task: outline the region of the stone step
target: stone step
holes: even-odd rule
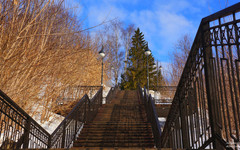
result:
[[[73,148],[75,147],[69,149],[72,150],[140,150],[138,149],[144,150],[142,149],[147,150],[156,150],[156,148],[143,148],[135,147],[137,148],[133,147],[130,148],[126,147],[119,147],[121,148],[115,147],[81,147]],[[165,148],[161,149],[162,150],[173,150],[171,149],[163,149]]]
[[[106,123],[102,122],[96,123],[97,122],[90,124],[86,124],[85,123],[84,128],[95,127],[109,127],[113,126],[124,127],[151,127],[151,125],[147,123],[143,123],[139,122],[138,123],[134,122],[136,123],[132,122],[133,123],[128,122],[116,123],[118,122],[114,123]]]
[[[145,108],[138,98],[137,91],[121,91],[116,94],[116,96],[112,99],[111,104],[107,104],[103,105],[103,107],[99,109],[98,113],[92,122],[85,124],[78,138],[74,143],[74,147],[90,147],[94,148],[96,147],[109,148],[114,147],[114,148],[118,147],[129,148],[129,147],[134,148],[154,148],[154,141],[152,133],[152,129],[150,123],[147,122]]]
[[[146,127],[142,126],[138,127],[140,126],[131,126],[133,127],[129,126],[125,127],[127,126],[108,126],[110,127],[104,126],[106,127],[98,126],[100,127],[94,126],[96,127],[87,127],[83,128],[83,132],[84,130],[88,131],[92,131],[91,130],[95,131],[99,131],[112,130],[116,130],[123,131],[121,130],[134,131],[138,131],[147,130],[151,130],[151,127],[147,127],[146,125]]]
[[[120,143],[111,143],[113,142],[107,143],[100,142],[96,143],[92,143],[87,142],[83,143],[74,143],[73,146],[76,147],[142,147],[140,148],[144,147],[148,147],[153,148],[153,146],[154,148],[153,143],[142,143],[144,142],[138,143],[124,143],[126,142]]]
[[[84,131],[86,132],[81,132],[82,135],[79,136],[106,136],[104,135],[113,136],[119,135],[118,136],[122,135],[123,137],[123,135],[126,136],[145,136],[149,135],[149,131],[136,132],[120,131],[111,131],[113,132],[109,131],[108,132],[106,131]]]
[[[152,142],[153,140],[153,138],[151,137],[133,137],[131,136],[127,137],[126,135],[126,137],[106,136],[100,137],[102,136],[96,137],[98,136],[94,137],[84,136],[86,137],[78,137],[76,141],[76,142],[93,141],[114,141],[112,142],[121,141],[133,141],[137,142],[140,141],[148,141]]]
[[[140,136],[131,136],[133,135],[127,136],[118,136],[114,135],[110,136],[112,135],[106,136],[97,136],[91,137],[93,136],[89,136],[85,135],[87,136],[81,137],[81,136],[77,138],[78,139],[74,142],[80,142],[82,143],[87,142],[94,143],[98,142],[111,143],[123,143],[121,142],[130,143],[140,143],[138,142],[143,143],[153,143],[154,145],[154,141],[153,137],[147,137],[150,135]]]

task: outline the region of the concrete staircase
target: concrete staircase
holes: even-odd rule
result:
[[[99,111],[95,119],[90,123],[86,124],[82,130],[80,135],[74,143],[74,148],[82,148],[86,147],[93,148],[125,148],[150,148],[150,149],[154,147],[154,141],[152,133],[151,125],[147,121],[144,105],[141,102],[136,91],[119,91],[116,95],[114,99],[112,100],[111,104],[105,104]]]

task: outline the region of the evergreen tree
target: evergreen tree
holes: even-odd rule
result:
[[[160,68],[158,68],[159,72],[155,74],[154,79],[153,77],[154,82],[152,82],[151,86],[150,84],[150,89],[157,90],[157,86],[162,86],[166,85],[166,82],[163,77],[162,72],[161,70],[160,72]],[[157,85],[157,81],[158,79],[158,83]]]
[[[144,36],[142,32],[141,33],[139,27],[135,32],[134,36],[132,38],[132,46],[129,51],[129,56],[127,61],[128,65],[126,73],[123,75],[122,76],[121,88],[122,87],[125,89],[136,89],[138,84],[138,83],[142,86],[147,86],[147,57],[144,52],[148,47],[146,41],[144,40]],[[154,80],[154,76],[156,76],[156,71],[153,70],[157,69],[153,67],[154,63],[154,59],[151,53],[148,57],[149,73],[149,82],[150,86]]]

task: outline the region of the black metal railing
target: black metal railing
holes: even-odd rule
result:
[[[111,87],[109,91],[107,97],[106,95],[105,102],[106,104],[110,104],[113,97],[116,93],[118,89],[118,87]]]
[[[160,143],[161,128],[158,118],[157,113],[156,111],[154,102],[151,95],[148,95],[146,91],[146,89],[145,87],[143,92],[142,89],[139,85],[138,87],[138,91],[140,96],[140,98],[143,102],[145,106],[145,109],[147,114],[147,118],[148,120],[151,124],[153,134],[156,147],[160,147],[161,144]]]
[[[67,103],[72,102],[72,101],[80,99],[86,94],[88,95],[91,100],[93,97],[98,91],[101,87],[102,86],[70,86],[68,87],[62,91],[60,95],[57,97],[56,101],[57,105],[63,105]]]
[[[155,104],[161,104],[165,105],[163,104],[170,105],[171,105],[173,100],[174,99],[169,98],[161,99],[157,99],[153,98]]]
[[[0,134],[0,149],[5,149],[36,148],[46,148],[44,149],[50,148],[49,143],[50,145],[50,134],[44,129],[35,121],[23,110],[13,101],[4,93],[0,90]]]
[[[154,90],[154,96],[152,96],[153,100],[154,100],[155,104],[167,104],[167,105],[171,104],[177,88],[177,86],[152,86],[149,88]]]
[[[86,94],[77,104],[62,122],[55,130],[51,135],[51,148],[70,148],[78,133],[85,123],[92,121],[92,119],[96,116],[98,109],[102,104],[102,88],[100,88],[93,98],[89,99],[88,95]]]
[[[176,148],[199,149],[240,149],[240,109],[240,102],[239,98],[240,94],[240,78],[239,74],[240,50],[240,3],[237,4],[205,18],[203,18],[200,25],[185,66],[175,94],[170,111],[161,136],[161,147]]]
[[[102,92],[102,86],[97,92],[92,99],[89,99],[88,95],[86,94],[79,100],[77,104],[65,118],[51,135],[44,129],[35,121],[23,110],[13,101],[5,94],[0,90],[0,114],[1,118],[0,123],[0,149],[27,149],[29,148],[34,149],[45,148],[43,149],[54,148],[70,148],[84,124],[93,120],[102,104]]]

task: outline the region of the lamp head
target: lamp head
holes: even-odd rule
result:
[[[160,66],[159,69],[162,70],[162,66]]]
[[[154,62],[153,67],[154,68],[156,68],[156,64]]]
[[[151,52],[149,48],[148,49],[148,44],[147,42],[147,47],[145,51],[145,55],[148,56],[152,53]]]
[[[102,45],[101,51],[100,49],[99,54],[102,58],[105,57],[104,48]]]

